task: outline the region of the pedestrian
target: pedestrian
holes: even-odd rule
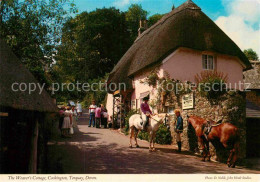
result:
[[[142,112],[142,113],[146,115],[146,120],[143,127],[143,130],[147,130],[147,128],[149,124],[149,120],[152,114],[152,110],[151,112],[149,105],[148,104],[149,99],[149,95],[143,98],[143,102],[140,107]]]
[[[96,108],[95,112],[96,126],[96,128],[100,128],[100,123],[101,125],[100,121],[101,123],[101,105],[100,105]]]
[[[107,110],[104,106],[105,105],[101,104],[101,125],[104,125],[104,128],[107,128],[107,121],[108,117]]]
[[[82,107],[79,101],[77,101],[76,108],[77,112],[81,117],[82,115]]]
[[[90,118],[89,122],[89,126],[87,127],[91,127],[92,121],[93,123],[93,127],[95,127],[95,111],[97,107],[95,104],[95,102],[93,99],[92,103],[89,108]]]
[[[59,111],[59,117],[60,115],[59,122],[59,127],[61,135],[61,137],[64,137],[64,134],[62,128],[65,114],[64,116],[65,108],[65,106],[61,106],[60,110]]]
[[[77,113],[75,107],[76,106],[72,106],[71,113],[72,111],[72,125],[73,127],[77,127],[77,121],[76,123],[77,117]]]
[[[174,124],[175,126],[176,137],[176,141],[178,146],[178,152],[181,152],[182,143],[181,140],[181,134],[183,131],[183,118],[181,116],[180,110],[178,109],[177,108],[174,112],[176,116],[176,119]]]
[[[64,114],[64,119],[62,127],[63,131],[65,137],[69,137],[69,133],[70,129],[72,126],[72,116],[71,107],[69,106],[67,106],[65,111]]]
[[[108,128],[112,128],[113,124],[112,121],[113,123],[113,117],[111,116],[109,117],[110,119],[108,124]]]

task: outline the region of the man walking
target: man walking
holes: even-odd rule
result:
[[[92,103],[89,108],[90,118],[89,122],[89,126],[87,127],[91,127],[91,124],[93,120],[93,127],[95,127],[95,111],[97,107],[95,104],[95,102],[93,99]]]

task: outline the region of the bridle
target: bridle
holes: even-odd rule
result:
[[[158,120],[154,118],[151,116],[149,117],[159,123],[162,123],[160,122],[164,120],[163,124],[166,126],[168,116],[169,115],[165,114],[164,118],[160,120]]]

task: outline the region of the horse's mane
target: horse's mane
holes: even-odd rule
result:
[[[198,124],[202,124],[206,122],[207,120],[204,119],[195,115],[191,115],[193,116],[189,116],[189,119],[193,119],[197,121],[198,122],[200,123]]]

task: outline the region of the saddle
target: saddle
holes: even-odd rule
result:
[[[146,119],[144,122],[142,115],[140,115],[140,119],[143,120],[139,123],[142,125],[146,124],[145,125],[144,127],[150,126],[149,125],[149,123],[150,117],[147,123]]]
[[[211,120],[207,121],[207,122],[204,126],[204,127],[203,131],[206,136],[208,136],[208,135],[211,131],[212,127],[217,126],[221,124],[222,124],[222,120],[217,121],[219,122],[212,121],[214,120]]]

